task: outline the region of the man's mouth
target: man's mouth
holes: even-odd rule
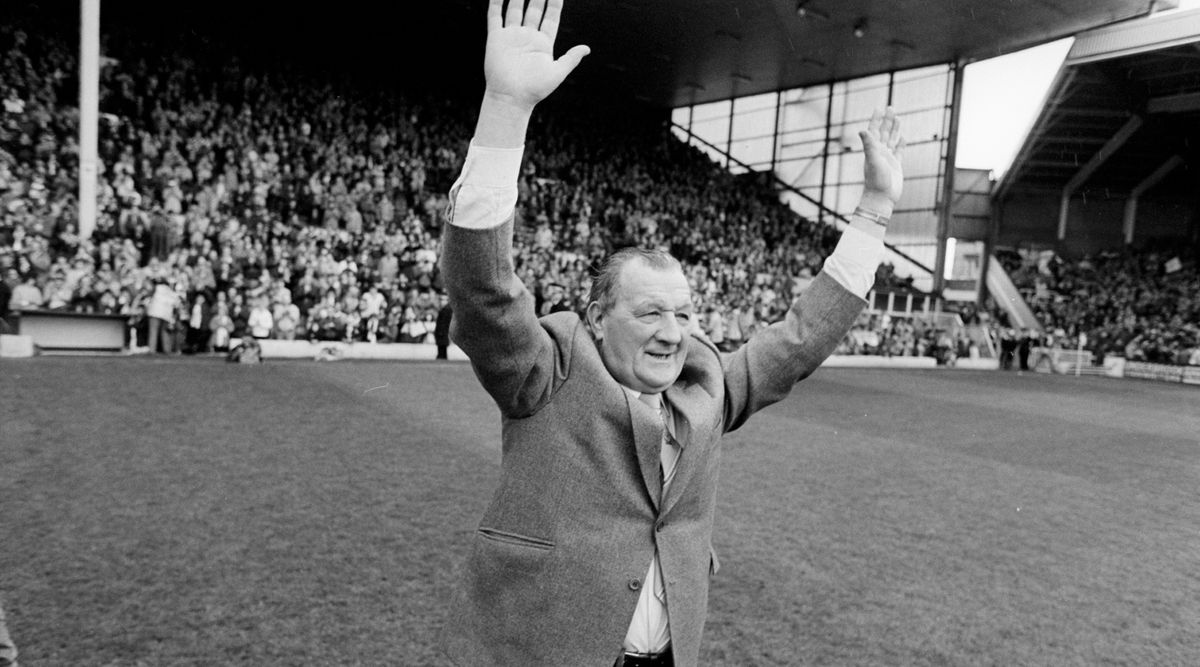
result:
[[[673,355],[673,353],[663,353],[647,352],[648,355],[658,360],[666,361],[670,359]]]

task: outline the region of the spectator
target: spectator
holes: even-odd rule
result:
[[[10,321],[10,303],[12,295],[12,286],[18,284],[19,279],[15,269],[7,269],[0,280],[0,334],[10,334],[16,329]]]
[[[378,339],[378,330],[386,308],[386,299],[379,289],[378,283],[372,283],[362,297],[360,301],[360,311],[364,329],[364,339],[368,342],[375,343]]]
[[[213,313],[209,323],[209,327],[211,334],[208,340],[208,351],[229,352],[234,326],[233,321],[229,314],[229,306],[224,292],[219,292],[217,296],[217,301],[213,309]]]
[[[452,310],[448,295],[444,292],[439,295],[439,306],[434,331],[434,340],[437,347],[436,358],[440,360],[446,360],[450,343],[450,329],[452,317]]]
[[[183,351],[189,355],[208,350],[212,316],[211,305],[205,292],[197,292],[191,305],[188,309],[187,322],[187,332]]]
[[[1019,370],[1024,371],[1030,370],[1029,363],[1029,358],[1033,344],[1034,332],[1027,328],[1022,330],[1021,334],[1017,342],[1017,355],[1019,366]]]
[[[38,288],[34,273],[30,271],[17,286],[13,288],[10,300],[10,308],[14,311],[31,311],[41,309],[44,303],[42,291]]]
[[[166,279],[159,278],[153,281],[153,290],[146,308],[146,315],[148,319],[149,331],[147,340],[151,353],[175,354],[176,350],[175,343],[175,328],[177,324],[177,311],[180,305],[180,295],[169,283]]]
[[[297,330],[300,328],[301,315],[299,307],[292,300],[290,291],[282,290],[276,294],[276,300],[273,306],[272,315],[274,323],[274,330],[273,337],[282,340],[295,340]]]
[[[264,293],[253,297],[247,324],[251,337],[260,340],[270,338],[274,326],[274,319],[268,304],[268,299]]]

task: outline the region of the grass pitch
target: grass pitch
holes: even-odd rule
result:
[[[456,567],[498,476],[499,416],[465,364],[279,361],[256,366],[229,364],[215,358],[41,358],[0,361],[0,595],[24,665],[446,665],[435,644]],[[1200,665],[1200,388],[1156,383],[994,372],[823,369],[726,440],[714,544],[723,565],[712,586],[702,661],[707,665]]]

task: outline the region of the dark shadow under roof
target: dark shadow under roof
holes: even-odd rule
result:
[[[594,51],[565,89],[594,97],[601,89],[614,98],[639,100],[653,107],[666,108],[797,87],[946,62],[985,59],[1177,5],[1179,0],[810,0],[566,0],[558,46],[562,49],[586,42]],[[209,0],[203,3],[121,0],[105,3],[101,20],[142,22],[156,32],[215,30],[233,31],[245,43],[313,59],[340,60],[362,70],[399,78],[439,75],[471,87],[481,83],[481,60],[486,0],[435,0],[392,2],[344,0],[333,5],[307,5],[277,0]]]

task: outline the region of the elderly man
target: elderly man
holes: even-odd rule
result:
[[[719,568],[711,542],[722,434],[742,426],[751,414],[781,399],[829,355],[863,308],[881,252],[883,232],[902,187],[899,126],[892,112],[876,115],[861,135],[865,148],[865,186],[859,209],[824,268],[793,304],[785,319],[765,328],[725,359],[698,331],[689,284],[679,262],[663,251],[629,248],[609,257],[594,281],[584,318],[571,311],[536,317],[533,297],[514,272],[511,249],[518,177],[526,131],[534,106],[556,89],[589,50],[576,45],[556,60],[552,54],[563,0],[510,1],[490,0],[484,64],[486,87],[474,135],[460,177],[452,188],[440,267],[454,310],[452,338],[469,357],[479,380],[501,410],[503,440],[500,482],[474,536],[444,637],[447,654],[461,665],[696,665],[706,613],[709,579]]]

